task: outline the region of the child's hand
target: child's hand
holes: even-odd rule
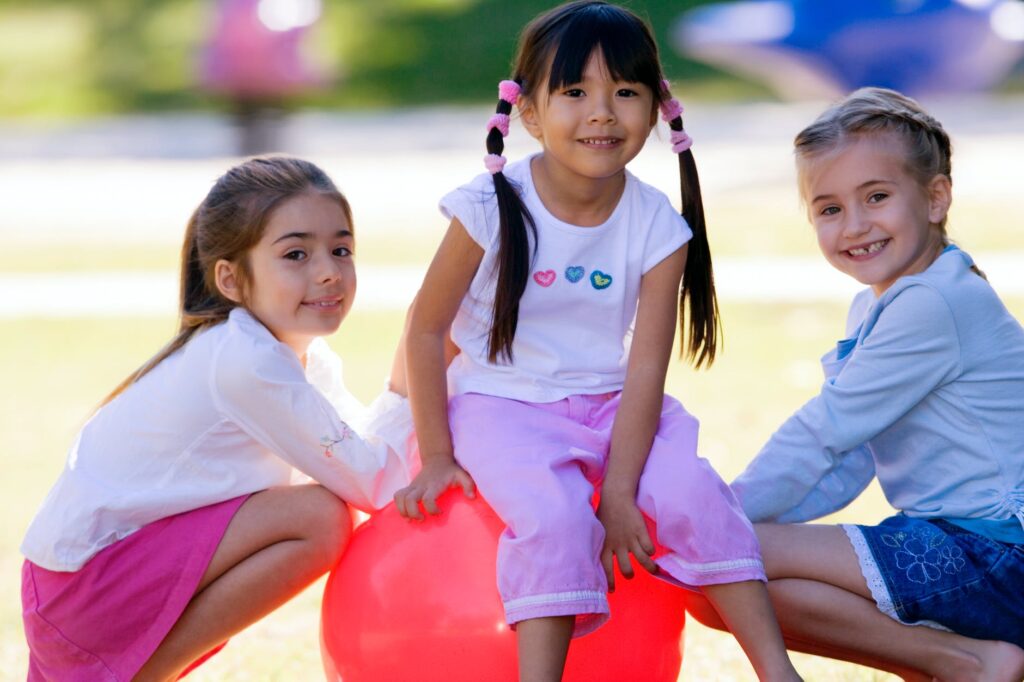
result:
[[[422,521],[424,517],[418,505],[421,501],[425,510],[433,516],[441,513],[436,502],[438,497],[450,488],[461,487],[468,498],[475,498],[475,485],[470,475],[452,459],[424,463],[421,471],[408,486],[396,492],[394,497],[396,506],[401,516]]]
[[[634,575],[629,556],[631,552],[643,567],[652,574],[657,573],[658,567],[651,557],[655,550],[651,540],[642,514],[632,498],[602,494],[597,513],[599,519],[605,528],[606,536],[601,558],[607,576],[609,591],[614,591],[614,563],[617,558],[620,571],[625,578],[631,579]]]

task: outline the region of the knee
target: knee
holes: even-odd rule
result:
[[[305,497],[304,513],[305,519],[306,539],[311,555],[311,562],[316,565],[322,567],[324,572],[333,568],[343,554],[352,533],[352,518],[347,504],[328,490],[318,485],[311,485]]]
[[[538,507],[535,514],[524,529],[529,531],[525,534],[539,539],[542,545],[557,548],[561,551],[568,551],[571,546],[577,547],[588,556],[594,547],[600,547],[604,539],[604,531],[589,502],[574,504],[569,500],[549,501],[546,505]]]

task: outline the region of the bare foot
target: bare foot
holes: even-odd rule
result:
[[[985,641],[977,641],[971,652],[963,651],[963,655],[950,662],[950,667],[939,676],[935,678],[935,682],[1024,682],[1024,650],[1011,643],[991,640]]]
[[[984,655],[985,674],[981,679],[994,682],[1024,682],[1024,650],[1017,646],[1007,642],[995,641],[988,643],[993,645],[991,653]]]

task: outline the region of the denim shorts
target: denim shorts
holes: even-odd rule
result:
[[[900,622],[946,629],[971,638],[1003,640],[1024,648],[1024,545],[998,542],[940,519],[911,518],[901,514],[886,519],[877,526],[843,525],[858,557],[863,575],[880,610]]]

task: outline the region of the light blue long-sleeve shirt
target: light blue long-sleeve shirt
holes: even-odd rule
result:
[[[1024,330],[1007,310],[987,281],[971,271],[972,259],[956,246],[949,246],[925,272],[900,278],[876,300],[870,288],[857,296],[851,307],[846,338],[821,359],[827,377],[820,393],[785,422],[731,486],[752,521],[796,522],[817,518],[848,505],[876,475],[889,503],[909,516],[946,519],[980,533],[1010,542],[1024,542]]]

